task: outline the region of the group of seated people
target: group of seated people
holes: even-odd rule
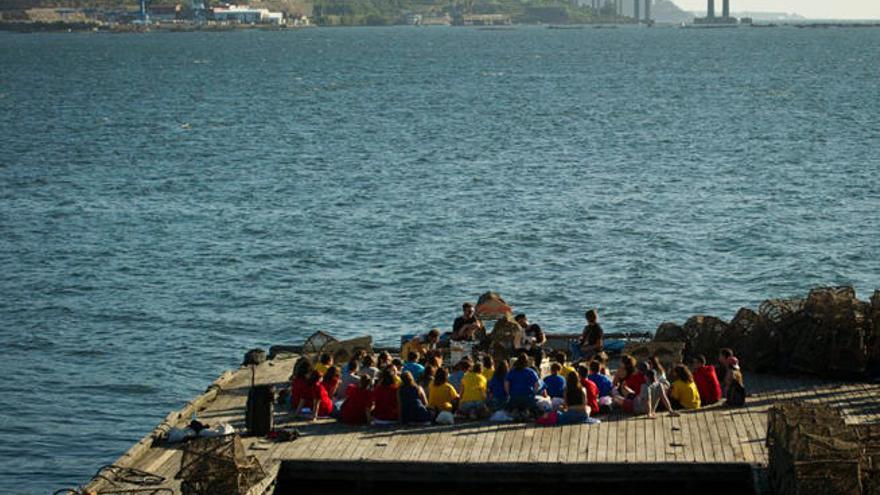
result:
[[[289,401],[295,417],[304,416],[312,420],[324,417],[333,417],[346,424],[412,424],[451,423],[455,417],[462,419],[534,420],[545,425],[597,422],[593,418],[615,410],[627,414],[646,415],[653,419],[661,409],[678,416],[677,409],[695,409],[724,400],[731,406],[741,406],[745,400],[745,389],[738,361],[731,349],[722,349],[714,366],[703,356],[694,357],[690,366],[679,364],[673,366],[669,377],[657,357],[641,362],[628,355],[622,355],[615,373],[610,373],[605,352],[597,352],[591,359],[569,364],[565,352],[554,353],[547,373],[542,376],[542,362],[533,360],[526,352],[519,352],[511,364],[507,359],[496,362],[490,355],[466,356],[450,368],[444,366],[442,352],[430,349],[424,354],[409,349],[404,362],[383,351],[378,357],[358,351],[344,366],[337,366],[329,354],[321,355],[316,363],[305,357],[297,361],[292,378]]]
[[[425,335],[417,335],[404,344],[401,354],[405,356],[412,350],[424,355],[449,343],[449,341],[470,342],[479,346],[487,341],[489,336],[483,323],[478,317],[475,305],[466,301],[462,306],[462,314],[454,320],[451,331],[443,336],[439,329],[433,329]],[[515,316],[514,320],[518,326],[517,332],[513,335],[507,347],[516,355],[523,352],[535,362],[541,363],[545,357],[544,348],[547,338],[542,328],[537,324],[530,322],[526,314],[520,313]],[[582,358],[588,361],[602,351],[604,332],[598,321],[598,312],[594,308],[585,312],[586,323],[578,342],[579,348]]]

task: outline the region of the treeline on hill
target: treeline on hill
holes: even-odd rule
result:
[[[313,14],[318,24],[335,25],[387,25],[400,23],[406,14],[420,14],[424,16],[454,16],[470,14],[502,14],[510,16],[515,23],[586,23],[595,21],[599,14],[568,0],[323,0],[313,0]]]
[[[426,17],[454,17],[471,14],[501,14],[509,16],[514,23],[537,23],[570,24],[595,22],[599,19],[607,20],[613,18],[614,12],[594,12],[588,7],[581,7],[573,0],[228,0],[224,2],[217,0],[207,0],[208,7],[221,3],[235,3],[256,5],[291,14],[309,15],[316,23],[324,25],[389,25],[403,23],[407,14],[419,14]],[[0,10],[9,14],[35,8],[93,8],[110,10],[119,9],[133,10],[138,8],[140,0],[0,0]],[[189,7],[191,0],[152,0],[148,3],[155,6],[180,4],[185,9]]]
[[[0,11],[5,12],[22,12],[32,9],[46,9],[61,8],[84,9],[115,10],[137,10],[140,5],[140,0],[0,0]],[[148,0],[148,5],[163,6],[172,6],[179,4],[186,8],[191,4],[190,0]]]

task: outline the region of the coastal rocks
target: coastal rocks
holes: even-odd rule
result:
[[[513,349],[514,336],[522,330],[518,323],[508,314],[497,320],[491,332],[488,337],[489,343],[489,351],[495,360],[508,359]]]
[[[868,359],[870,368],[874,371],[875,375],[880,375],[880,290],[876,290],[871,299],[870,311],[871,331],[866,341],[866,345],[869,350],[869,355]]]
[[[655,333],[654,341],[661,342],[685,342],[684,330],[681,326],[673,322],[663,322],[658,328]]]
[[[481,295],[478,300],[475,310],[478,317],[482,319],[497,319],[502,318],[512,312],[512,308],[506,302],[498,293],[492,292],[488,292]]]

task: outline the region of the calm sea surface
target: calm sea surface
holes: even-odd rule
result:
[[[43,493],[84,481],[241,358],[246,348],[298,342],[320,328],[342,337],[368,334],[390,343],[401,333],[449,326],[462,302],[494,289],[550,331],[578,331],[584,308],[599,307],[607,331],[652,330],[661,322],[704,312],[730,318],[738,308],[770,297],[805,293],[812,285],[853,284],[864,297],[880,283],[880,30],[682,30],[678,29],[554,30],[534,27],[495,32],[464,28],[320,29],[298,31],[125,35],[0,35],[0,387],[0,493]]]

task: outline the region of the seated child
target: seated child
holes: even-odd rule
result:
[[[505,383],[507,392],[509,397],[507,409],[516,414],[526,413],[527,414],[537,415],[541,413],[536,400],[536,394],[540,387],[541,380],[536,372],[532,368],[528,367],[529,363],[529,357],[524,353],[520,353],[511,370],[506,375]]]
[[[448,383],[448,373],[444,367],[437,370],[432,384],[430,387],[428,397],[428,407],[437,413],[445,411],[450,412],[454,411],[456,403],[459,398],[459,395],[453,386]]]
[[[707,365],[705,356],[699,355],[693,359],[691,368],[694,381],[698,390],[702,406],[714,404],[718,402],[722,397],[721,386],[717,377],[715,367]]]
[[[404,371],[401,377],[402,383],[398,390],[398,402],[400,410],[400,420],[401,424],[430,424],[433,418],[433,413],[427,409],[427,399],[423,390],[415,381],[412,374],[408,371]]]
[[[665,409],[669,411],[671,416],[678,416],[677,412],[673,411],[664,385],[658,381],[655,373],[653,369],[648,369],[643,372],[646,378],[646,382],[642,387],[639,395],[631,399],[626,399],[622,402],[621,408],[624,412],[636,414],[645,414],[653,420],[656,416],[655,412],[661,403],[664,405]]]
[[[586,393],[586,403],[589,408],[589,412],[591,416],[597,415],[601,412],[609,412],[600,410],[599,397],[599,393],[597,385],[588,378],[588,368],[583,365],[579,365],[577,373],[580,378],[581,384]]]
[[[598,389],[599,397],[607,397],[611,395],[613,388],[612,380],[605,374],[601,372],[601,363],[595,360],[590,362],[589,367],[590,372],[587,377],[587,378],[596,385]]]
[[[463,415],[473,419],[481,418],[487,416],[488,411],[486,406],[487,388],[487,381],[482,372],[482,364],[478,362],[466,373],[462,379],[462,391],[459,412]]]
[[[562,367],[559,362],[553,362],[550,367],[550,374],[543,379],[545,390],[550,398],[551,400],[551,407],[555,410],[560,408],[564,404],[564,400],[566,381],[560,374]]]
[[[726,393],[726,405],[733,407],[740,407],[744,405],[746,400],[746,391],[744,385],[744,378],[739,366],[737,358],[733,358],[730,362],[730,368],[726,374],[727,380],[725,385]]]
[[[492,377],[487,384],[487,404],[492,412],[505,408],[508,402],[508,395],[505,384],[509,365],[506,360],[502,360],[497,365]]]
[[[735,356],[733,350],[729,348],[723,348],[719,350],[718,362],[716,366],[716,374],[720,383],[727,383],[727,377],[728,371],[732,369],[734,361],[738,366],[738,360]],[[722,390],[723,395],[726,395],[726,390]]]
[[[690,371],[684,364],[679,364],[674,367],[673,372],[673,381],[670,393],[673,407],[692,410],[701,408],[701,401],[699,393]]]
[[[381,370],[378,382],[373,388],[373,401],[375,405],[373,411],[373,416],[374,422],[383,423],[395,422],[399,419],[398,398],[398,386],[395,380],[395,374],[393,366],[387,366]]]
[[[425,369],[423,365],[418,362],[419,355],[416,351],[411,351],[407,356],[407,361],[403,365],[403,371],[407,371],[410,372],[414,380],[417,382],[421,379],[422,373],[423,375]]]
[[[379,370],[375,365],[375,358],[371,355],[367,354],[363,359],[359,372],[362,375],[367,375],[370,379],[375,381],[376,377],[378,376]]]
[[[576,372],[575,368],[567,363],[567,356],[566,352],[562,351],[557,351],[554,355],[554,360],[561,365],[561,369],[559,373],[561,377],[565,380],[569,373]]]
[[[561,425],[587,422],[589,420],[590,410],[587,404],[587,397],[580,378],[576,372],[570,372],[565,379],[563,412],[558,413],[557,420],[557,424]]]
[[[339,375],[339,369],[335,366],[330,366],[324,374],[322,379],[321,384],[325,389],[329,397],[334,398],[337,392],[340,387],[341,379]]]
[[[461,384],[464,374],[468,372],[472,366],[470,358],[466,356],[455,367],[454,371],[449,375],[448,380],[451,385],[456,389],[457,393],[461,394],[462,392]]]
[[[482,359],[483,370],[483,374],[487,381],[491,380],[494,374],[495,369],[495,365],[494,360],[491,355],[485,354]]]
[[[340,385],[337,389],[334,399],[339,400],[345,399],[349,385],[355,384],[356,385],[360,382],[359,367],[360,367],[358,358],[352,358],[345,367],[342,373]]]
[[[367,424],[371,419],[371,413],[373,404],[370,378],[364,375],[359,378],[359,384],[349,384],[346,393],[346,399],[341,405],[339,417],[340,421],[347,424],[358,425]]]
[[[302,412],[304,408],[310,408],[311,414],[310,420],[314,421],[319,417],[329,417],[333,410],[333,404],[326,390],[321,384],[321,375],[317,370],[313,370],[306,383],[306,387],[302,392],[294,413],[294,417],[298,417]]]
[[[333,365],[333,359],[331,355],[327,353],[322,353],[319,358],[319,362],[315,365],[315,369],[322,375],[326,374],[328,368]]]

